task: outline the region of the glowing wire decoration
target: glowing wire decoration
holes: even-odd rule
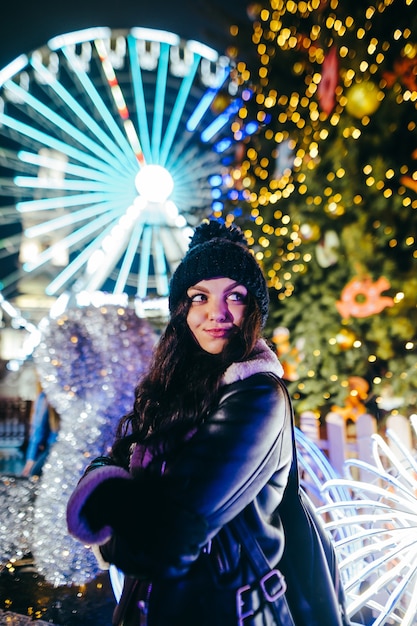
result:
[[[316,504],[318,513],[322,516],[326,529],[332,536],[346,593],[348,613],[352,621],[371,626],[393,625],[412,626],[416,623],[417,605],[417,462],[412,453],[404,447],[393,431],[387,430],[387,442],[379,435],[372,435],[374,465],[355,459],[345,460],[345,477],[338,477],[321,451],[299,431],[297,435],[302,484]]]
[[[242,87],[231,79],[231,62],[212,49],[195,41],[184,41],[172,33],[135,27],[129,31],[112,31],[107,28],[93,28],[55,37],[46,46],[18,59],[0,72],[0,173],[2,184],[0,208],[4,221],[21,223],[23,234],[7,238],[7,254],[19,254],[20,268],[13,276],[3,277],[0,286],[5,294],[11,293],[25,273],[50,277],[45,290],[47,295],[56,296],[68,291],[127,293],[143,300],[167,297],[169,278],[187,248],[192,227],[221,205],[221,199],[212,195],[211,177],[221,172],[225,155],[218,147],[223,139],[225,148],[233,149],[234,139],[231,126],[239,111]],[[220,90],[229,92],[229,107],[220,115],[211,106]]]

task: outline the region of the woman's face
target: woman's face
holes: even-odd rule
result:
[[[246,309],[247,295],[246,287],[229,278],[223,277],[201,281],[187,290],[187,294],[191,302],[187,317],[187,322],[191,332],[201,348],[211,354],[220,354],[238,327],[242,325]]]

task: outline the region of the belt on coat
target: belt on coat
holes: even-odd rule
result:
[[[273,569],[269,571],[256,582],[239,587],[236,593],[236,606],[238,621],[238,626],[245,626],[244,621],[249,618],[255,616],[255,609],[250,601],[253,592],[259,592],[267,602],[274,605],[273,613],[280,619],[279,626],[293,626],[294,623],[285,597],[286,583],[282,573],[277,569]]]

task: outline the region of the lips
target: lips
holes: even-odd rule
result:
[[[220,338],[226,337],[230,334],[231,330],[231,328],[212,328],[210,329],[206,329],[206,333],[213,337]]]

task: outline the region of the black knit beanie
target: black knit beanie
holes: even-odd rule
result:
[[[173,312],[189,287],[196,284],[200,281],[218,277],[228,277],[245,286],[257,301],[262,316],[262,326],[264,326],[268,315],[269,299],[268,290],[264,276],[254,256],[250,251],[242,231],[236,226],[227,227],[219,222],[211,221],[202,224],[197,228],[190,242],[189,248],[185,256],[173,274],[170,284],[169,309]]]

